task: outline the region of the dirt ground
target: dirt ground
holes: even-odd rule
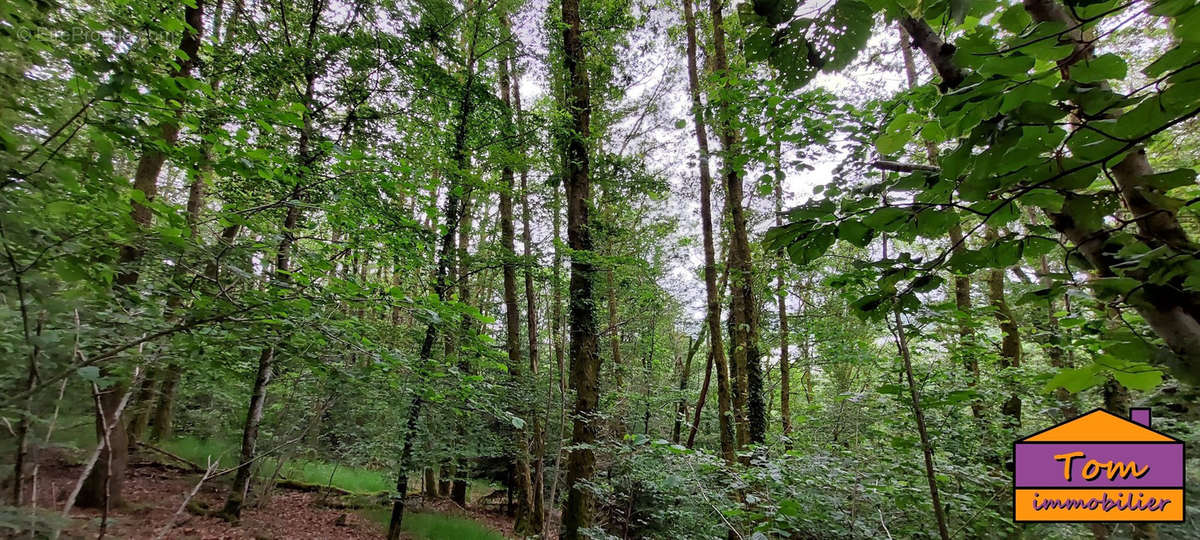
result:
[[[241,523],[235,526],[217,517],[195,515],[187,511],[176,512],[202,475],[159,462],[131,459],[125,490],[126,505],[110,512],[107,522],[106,538],[152,539],[163,527],[171,526],[164,538],[198,540],[250,539],[257,540],[307,539],[338,540],[383,538],[385,532],[382,526],[351,510],[330,508],[321,504],[321,496],[316,493],[277,488],[265,506],[252,505],[243,510]],[[39,508],[61,508],[81,471],[81,467],[73,464],[62,453],[46,452],[41,460],[37,479]],[[508,536],[512,534],[512,520],[502,513],[460,508],[448,501],[428,501],[413,497],[410,503],[413,511],[431,511],[463,516],[477,521]],[[75,508],[71,514],[75,523],[63,533],[62,538],[96,538],[99,533],[102,514],[100,510]],[[225,499],[228,479],[207,481],[192,500],[218,509]]]

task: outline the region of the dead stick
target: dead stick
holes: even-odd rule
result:
[[[154,451],[180,462],[188,465],[196,471],[205,470],[194,462],[153,445],[140,441],[135,443],[136,446],[143,447]]]
[[[163,538],[175,527],[175,523],[181,513],[185,510],[187,505],[194,497],[198,492],[204,482],[208,480],[219,464],[219,459],[217,460],[210,460],[204,475],[193,488],[185,497],[177,510],[171,517],[167,523],[156,533],[153,540],[159,540]]]

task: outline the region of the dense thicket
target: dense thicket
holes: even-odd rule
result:
[[[0,10],[0,399],[5,428],[4,532],[56,535],[75,505],[104,509],[99,532],[125,500],[129,461],[187,443],[217,445],[223,507],[197,511],[237,522],[248,505],[267,505],[288,463],[332,463],[388,478],[388,538],[399,538],[412,495],[477,506],[489,481],[506,488],[516,535],[565,538],[1194,537],[1195,524],[1013,524],[1011,492],[1012,441],[1099,406],[1125,416],[1131,406],[1154,406],[1155,428],[1191,443],[1200,429],[1194,384],[1200,383],[1200,138],[1200,5],[1194,0],[788,1],[498,0],[158,0],[147,2],[9,0]],[[78,467],[78,487],[48,510],[39,501],[39,468],[57,458]]]

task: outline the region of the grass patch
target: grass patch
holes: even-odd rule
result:
[[[349,491],[359,493],[377,493],[383,491],[390,491],[394,489],[394,483],[385,472],[356,467],[338,466],[329,463],[304,460],[291,460],[283,466],[282,474],[287,478],[310,484],[323,485],[331,484],[336,487]],[[273,471],[275,463],[268,463],[263,467],[263,471]],[[332,473],[332,482],[329,481]]]
[[[505,540],[504,536],[474,521],[464,518],[435,513],[406,513],[404,519],[403,530],[417,537],[429,540],[441,540],[445,539],[464,540]],[[389,524],[391,508],[377,508],[360,509],[360,514],[385,527]]]
[[[323,486],[329,485],[356,493],[370,494],[394,489],[394,482],[388,472],[323,462],[297,459],[288,461],[284,466],[281,472],[284,477],[303,483]],[[222,468],[234,466],[240,451],[239,445],[224,441],[191,437],[183,437],[161,444],[162,448],[200,465],[204,466],[209,456],[220,459]],[[272,473],[276,466],[276,460],[266,457],[261,462],[258,473],[265,475]]]
[[[208,461],[209,457],[220,460],[222,469],[235,465],[241,447],[228,441],[187,436],[160,443],[157,446],[204,467]]]
[[[51,443],[60,447],[76,450],[88,450],[96,446],[96,431],[94,419],[88,416],[62,416],[58,420],[51,438]]]

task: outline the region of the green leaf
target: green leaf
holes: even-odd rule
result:
[[[1163,191],[1167,191],[1174,188],[1195,185],[1197,174],[1195,170],[1186,168],[1172,171],[1147,175],[1142,177],[1147,184]]]
[[[945,235],[953,226],[959,222],[958,216],[955,212],[945,209],[927,209],[916,215],[916,233],[920,236],[928,238],[939,238]]]
[[[1198,55],[1200,55],[1200,45],[1192,43],[1182,43],[1169,50],[1143,69],[1143,73],[1149,77],[1154,78],[1160,77],[1164,74],[1178,70],[1193,63]]]
[[[1059,212],[1062,208],[1066,198],[1061,194],[1055,191],[1046,189],[1033,189],[1021,196],[1017,199],[1021,204],[1029,206],[1035,206],[1051,212]]]
[[[1013,33],[1019,33],[1025,30],[1032,21],[1031,17],[1026,10],[1023,5],[1017,4],[1011,6],[1005,10],[998,20],[999,25],[1006,30]]]
[[[1127,72],[1127,65],[1121,57],[1111,52],[1091,59],[1078,62],[1070,67],[1070,73],[1071,79],[1076,82],[1085,83],[1101,82],[1110,79],[1124,79]]]
[[[81,281],[88,278],[88,273],[81,267],[73,261],[65,260],[59,260],[54,263],[54,267],[59,276],[68,281]]]
[[[874,235],[874,231],[860,222],[855,220],[847,220],[838,225],[837,234],[837,238],[847,242],[859,248],[865,248],[870,242]]]
[[[1181,41],[1187,43],[1200,43],[1200,7],[1194,6],[1192,8],[1176,16],[1171,28],[1174,35]]]
[[[980,74],[986,76],[999,75],[1007,77],[1013,77],[1026,74],[1029,70],[1033,68],[1035,61],[1033,57],[1022,54],[1012,54],[1014,55],[999,57],[993,57],[985,61],[979,69]]]
[[[926,141],[934,143],[939,143],[943,142],[948,138],[944,130],[939,123],[935,120],[926,123],[921,129],[922,138]]]
[[[100,369],[96,366],[85,366],[77,369],[77,374],[86,381],[92,382],[96,382],[100,380]]]
[[[74,212],[78,207],[76,204],[70,201],[61,200],[49,203],[45,207],[45,211],[52,216],[60,217],[68,215]],[[139,190],[138,193],[142,193]]]
[[[1064,388],[1073,393],[1077,393],[1104,383],[1105,379],[1103,375],[1099,373],[1099,369],[1094,364],[1079,368],[1069,368],[1060,370],[1045,386],[1045,391],[1049,392],[1059,388]]]
[[[928,274],[915,279],[911,284],[913,291],[918,292],[928,292],[935,289],[944,283],[944,279],[938,275]]]
[[[888,155],[893,154],[904,148],[905,144],[911,139],[915,128],[914,123],[923,119],[920,115],[913,113],[905,113],[897,116],[886,126],[883,132],[875,141],[877,151],[882,155]]]
[[[900,228],[911,214],[908,210],[894,207],[882,207],[877,209],[865,218],[863,220],[863,224],[873,229],[892,232]]]
[[[1149,365],[1143,364],[1145,369],[1134,371],[1113,371],[1112,374],[1114,378],[1124,386],[1130,389],[1141,391],[1149,391],[1158,387],[1162,382],[1162,372],[1158,370],[1150,368]]]

